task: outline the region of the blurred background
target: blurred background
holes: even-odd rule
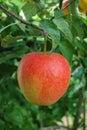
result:
[[[59,4],[61,8],[63,0],[9,0],[3,1],[5,0],[0,0],[0,130],[87,130],[87,18],[86,14],[80,13],[78,9],[78,4],[79,0],[76,1],[72,0],[70,5],[68,5],[68,13],[64,13],[63,8],[59,9]],[[66,57],[70,64],[71,68],[71,79],[69,87],[67,91],[61,99],[56,103],[52,105],[46,106],[39,106],[29,103],[24,97],[19,87],[17,79],[17,70],[19,62],[24,55],[30,52],[35,51],[43,51],[44,45],[44,40],[43,35],[41,31],[25,24],[7,11],[8,10],[13,13],[20,18],[39,26],[43,27],[48,33],[47,44],[47,52],[55,52],[60,53]],[[7,9],[5,10],[2,9],[2,6]]]

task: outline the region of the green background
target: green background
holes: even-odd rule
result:
[[[7,13],[0,9],[0,130],[55,130],[60,129],[64,130],[65,128],[68,130],[78,130],[79,127],[82,130],[86,130],[86,117],[87,105],[86,107],[87,99],[87,16],[82,15],[78,11],[78,0],[74,2],[74,0],[69,6],[69,15],[64,15],[63,11],[58,9],[56,5],[61,2],[57,0],[9,0],[3,1],[5,0],[0,0],[0,5],[2,5],[6,8],[11,12],[24,19],[29,22],[42,27],[48,33],[47,44],[47,52],[55,52],[60,53],[67,58],[70,64],[71,68],[71,79],[69,87],[67,91],[63,97],[56,103],[52,105],[42,107],[37,105],[31,104],[25,99],[19,87],[17,79],[17,70],[19,62],[24,55],[30,52],[37,51],[43,51],[44,45],[44,40],[43,35],[41,31],[25,24],[21,23],[20,21],[9,15]]]

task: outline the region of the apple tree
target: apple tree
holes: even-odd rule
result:
[[[79,0],[66,0],[68,4],[64,4],[64,0],[9,0],[3,1],[5,0],[0,0],[0,107],[0,130],[39,130],[37,129],[46,130],[66,129],[69,130],[77,130],[78,128],[82,130],[86,130],[87,122],[86,123],[87,109],[87,104],[86,106],[87,100],[87,11],[83,6],[81,11],[79,5]],[[19,63],[23,56],[31,52],[42,52],[45,51],[51,53],[55,52],[59,53],[65,57],[68,61],[70,65],[71,69],[71,78],[69,87],[67,91],[63,97],[56,103],[52,105],[44,106],[40,106],[29,103],[24,97],[19,87],[17,79],[17,71]],[[81,0],[82,3],[87,0]]]

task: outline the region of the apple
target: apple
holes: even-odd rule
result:
[[[22,91],[26,99],[30,102],[34,104],[40,105],[43,106],[52,104],[56,102],[63,96],[67,89],[70,81],[70,66],[68,62],[65,57],[60,54],[56,53],[49,53],[45,54],[40,52],[33,52],[25,55],[20,62],[18,68],[18,73],[17,71],[18,77],[18,81],[20,88]]]
[[[86,15],[87,13],[87,11],[82,9],[82,7],[81,9],[79,5],[78,8],[78,9],[81,14]]]
[[[80,8],[87,11],[87,0],[80,0],[78,5],[79,5]]]
[[[81,13],[86,14],[87,12],[87,0],[80,0],[78,4],[78,8]]]
[[[67,0],[63,2],[63,4],[62,9],[64,14],[67,15],[69,12],[69,6],[68,8],[69,4],[69,0]]]

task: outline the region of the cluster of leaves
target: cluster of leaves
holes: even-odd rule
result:
[[[33,51],[43,51],[44,44],[43,33],[39,30],[38,30],[19,21],[7,13],[0,10],[0,46],[1,44],[0,51],[0,107],[1,105],[0,114],[0,130],[11,130],[15,129],[22,130],[26,130],[30,129],[33,130],[37,130],[41,127],[59,125],[54,122],[58,121],[62,122],[62,117],[66,116],[72,118],[73,125],[68,127],[74,130],[78,127],[84,126],[84,118],[79,116],[84,113],[85,100],[87,99],[86,93],[87,95],[87,76],[86,78],[87,72],[87,18],[80,17],[77,9],[78,1],[73,1],[69,8],[69,15],[64,15],[62,10],[58,10],[57,6],[60,1],[56,0],[5,0],[7,1],[1,0],[0,4],[7,8],[11,12],[12,12],[25,20],[43,28],[48,34],[47,43],[47,52],[53,52],[62,53],[66,57],[70,63],[71,67],[71,81],[70,86],[67,92],[56,104],[49,106],[45,107],[41,107],[28,103],[25,99],[21,93],[17,83],[17,67],[20,59],[27,53]]]

